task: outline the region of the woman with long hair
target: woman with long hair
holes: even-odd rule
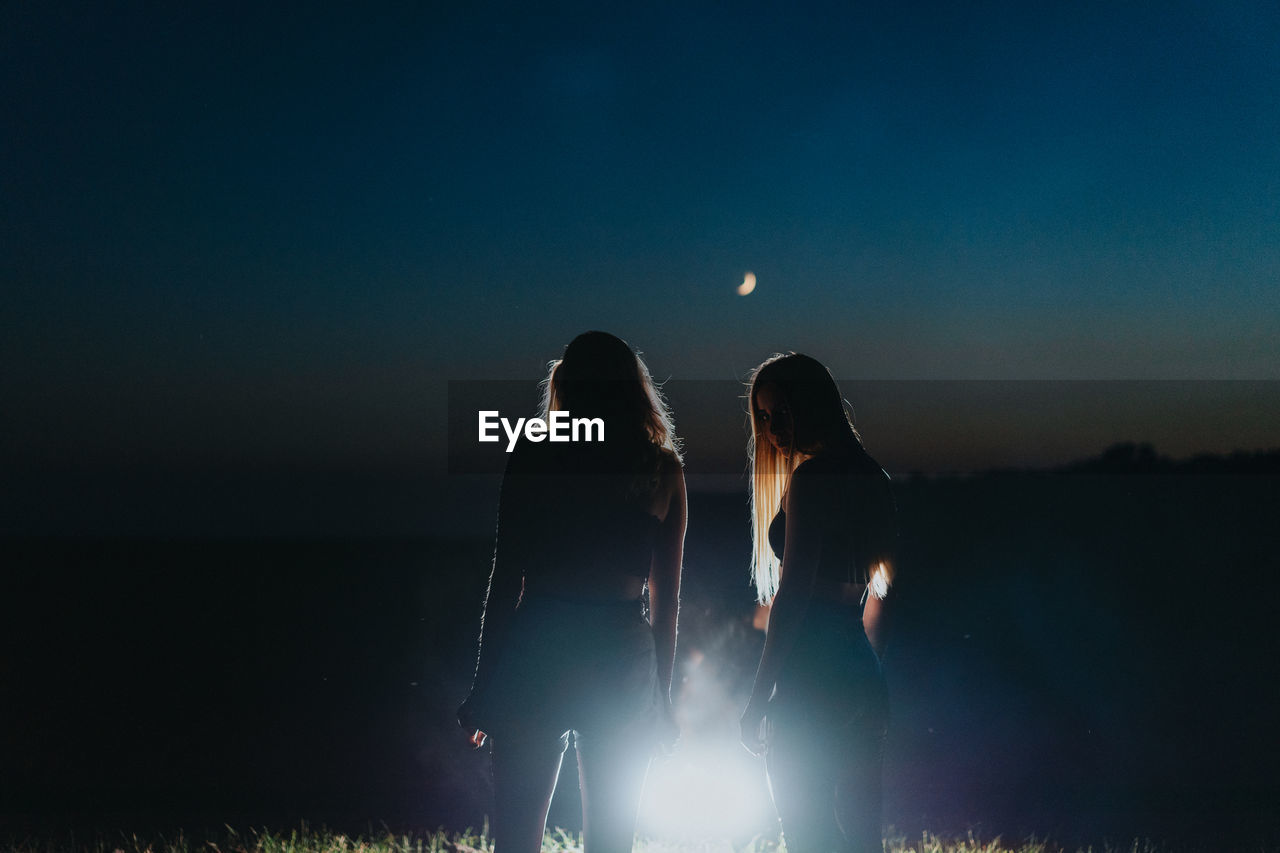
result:
[[[571,733],[577,753],[587,851],[630,851],[644,778],[656,746],[675,740],[670,700],[686,507],[683,467],[669,412],[640,357],[620,338],[594,330],[575,337],[547,375],[542,412],[545,421],[554,411],[603,423],[603,441],[519,442],[508,461],[499,503],[498,536],[482,623],[482,640],[472,692],[459,710],[459,720],[478,746],[489,735],[495,800],[493,835],[498,853],[540,850],[548,809]]]
[[[893,574],[894,506],[887,475],[865,450],[830,372],[812,357],[794,353],[771,357],[753,372],[750,382],[753,571],[759,602],[771,606],[765,643],[748,706],[741,719],[743,744],[756,753],[764,752],[771,791],[790,853],[866,852],[883,850],[880,821],[882,745],[887,722],[887,698],[879,660],[883,649],[883,606]]]

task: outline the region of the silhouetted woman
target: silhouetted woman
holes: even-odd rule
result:
[[[497,543],[482,625],[482,641],[472,692],[458,712],[463,728],[489,733],[495,798],[493,833],[498,853],[540,850],[548,809],[571,732],[578,757],[586,850],[601,853],[631,850],[638,805],[649,760],[659,742],[675,740],[670,699],[686,506],[684,478],[670,416],[642,360],[622,340],[602,332],[586,332],[573,340],[547,376],[542,415],[564,410],[572,419],[602,419],[604,440],[560,443],[520,441],[509,459],[500,497]],[[644,614],[647,587],[649,620]]]
[[[805,355],[791,354],[770,358],[754,371],[750,385],[752,492],[754,542],[753,569],[759,600],[771,606],[766,640],[749,702],[741,721],[743,743],[754,752],[765,752],[770,788],[790,853],[883,850],[880,822],[882,745],[887,719],[886,693],[878,656],[882,650],[882,603],[888,592],[892,569],[894,506],[886,474],[867,452],[846,412],[837,385],[824,365]]]

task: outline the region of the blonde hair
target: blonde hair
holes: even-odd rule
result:
[[[769,527],[778,511],[796,468],[813,453],[823,448],[841,444],[854,445],[865,454],[861,439],[833,378],[825,366],[809,356],[793,352],[771,356],[752,371],[748,381],[748,403],[751,433],[748,443],[751,482],[752,554],[751,569],[759,603],[770,604],[778,589],[781,565],[769,542]],[[757,391],[766,384],[773,384],[790,411],[792,420],[790,453],[782,453],[765,435],[767,428],[758,416]],[[884,599],[892,578],[892,562],[874,554],[878,564],[866,579],[870,593]]]
[[[747,445],[750,463],[752,535],[753,543],[751,572],[757,589],[758,602],[768,604],[776,593],[780,577],[780,560],[774,553],[769,542],[768,531],[773,518],[778,511],[791,475],[799,463],[799,454],[793,453],[790,460],[766,438],[757,437],[757,417],[754,410],[754,392],[750,396],[752,432]]]

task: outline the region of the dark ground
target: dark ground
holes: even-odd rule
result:
[[[922,830],[1094,842],[1147,837],[1193,846],[1280,839],[1280,782],[1274,770],[1280,676],[1273,622],[1280,587],[1274,521],[1280,515],[1280,476],[1127,469],[899,480],[903,549],[887,668],[894,704],[887,770],[886,822],[909,835]],[[491,545],[490,541],[180,541],[8,539],[0,544],[0,827],[13,834],[57,829],[156,831],[180,827],[319,825],[416,830],[479,824],[488,806],[484,756],[465,749],[451,716],[466,689]],[[741,496],[692,497],[682,622],[682,655],[694,650],[744,702],[761,636],[745,627],[753,608],[746,573],[746,513]],[[566,778],[552,821],[574,822],[573,780]]]

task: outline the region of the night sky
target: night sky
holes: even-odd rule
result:
[[[0,214],[6,464],[27,470],[285,468],[432,472],[441,468],[446,379],[536,379],[576,332],[609,329],[645,351],[658,378],[737,380],[770,352],[794,349],[818,355],[840,379],[1280,379],[1280,55],[1280,12],[1262,2],[1233,4],[884,4],[783,10],[770,4],[662,4],[629,11],[519,4],[359,12],[341,9],[15,3],[1,11],[4,206]],[[1201,450],[1261,446],[1223,422]],[[747,269],[760,279],[751,297],[734,293]]]

